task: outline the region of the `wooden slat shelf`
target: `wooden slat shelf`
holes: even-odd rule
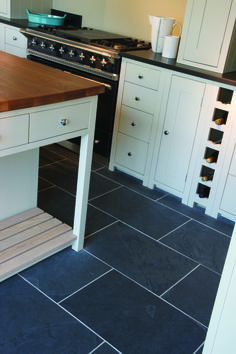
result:
[[[1,281],[36,263],[49,256],[71,245],[76,239],[76,237],[73,233],[72,228],[38,208],[35,208],[0,222],[0,281]]]

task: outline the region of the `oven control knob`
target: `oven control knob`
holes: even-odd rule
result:
[[[33,38],[31,42],[32,47],[33,46],[37,45],[37,42],[35,38]]]
[[[72,50],[70,50],[69,54],[71,58],[75,56],[75,52]]]
[[[107,61],[103,58],[102,62],[101,60],[101,64],[104,68],[105,65],[107,65]]]
[[[90,59],[91,64],[94,64],[96,60],[94,56],[93,55]]]
[[[85,56],[82,51],[81,54],[79,56],[80,60],[83,61],[85,57]]]
[[[55,47],[52,43],[49,48],[50,48],[51,51],[54,51],[55,49]]]
[[[42,47],[40,48],[45,48],[46,46],[45,42],[42,41],[40,45]]]
[[[65,47],[61,46],[63,47],[60,47],[59,51],[61,55],[64,53],[65,53]]]

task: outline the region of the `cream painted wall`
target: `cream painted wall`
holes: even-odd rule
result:
[[[83,26],[86,26],[108,31],[135,37],[141,39],[150,40],[151,32],[151,27],[149,23],[148,15],[175,17],[177,23],[183,24],[184,17],[187,0],[146,0],[142,1],[132,0],[69,0],[53,0],[53,7],[57,9],[80,14],[83,16]]]

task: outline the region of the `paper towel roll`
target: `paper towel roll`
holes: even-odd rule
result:
[[[164,39],[164,44],[163,49],[162,56],[168,58],[176,58],[179,41],[179,36],[167,35]]]

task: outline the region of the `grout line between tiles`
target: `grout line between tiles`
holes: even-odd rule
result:
[[[58,303],[41,290],[25,278],[22,275],[18,274],[19,278],[20,277],[31,286],[34,288],[44,296],[47,298],[56,305],[72,317],[78,322],[80,323],[89,330],[97,336],[104,342],[108,343],[111,347],[116,348],[110,344],[107,340],[97,333],[82,321],[74,315],[71,313],[66,309],[59,303]],[[111,268],[110,272],[112,270]]]
[[[181,278],[169,288],[164,292],[160,295],[161,298],[168,292],[178,284],[180,283],[193,272],[200,267],[200,264],[199,264],[195,267]]]
[[[96,350],[102,346],[103,344],[107,344],[113,348],[115,350],[116,350],[117,353],[122,354],[122,352],[121,352],[116,348],[106,341],[104,341],[100,344],[90,352],[88,354],[96,353]]]
[[[119,186],[104,193],[90,199],[89,198],[89,202],[94,200],[105,195],[110,193],[123,187],[124,186],[120,185]]]

